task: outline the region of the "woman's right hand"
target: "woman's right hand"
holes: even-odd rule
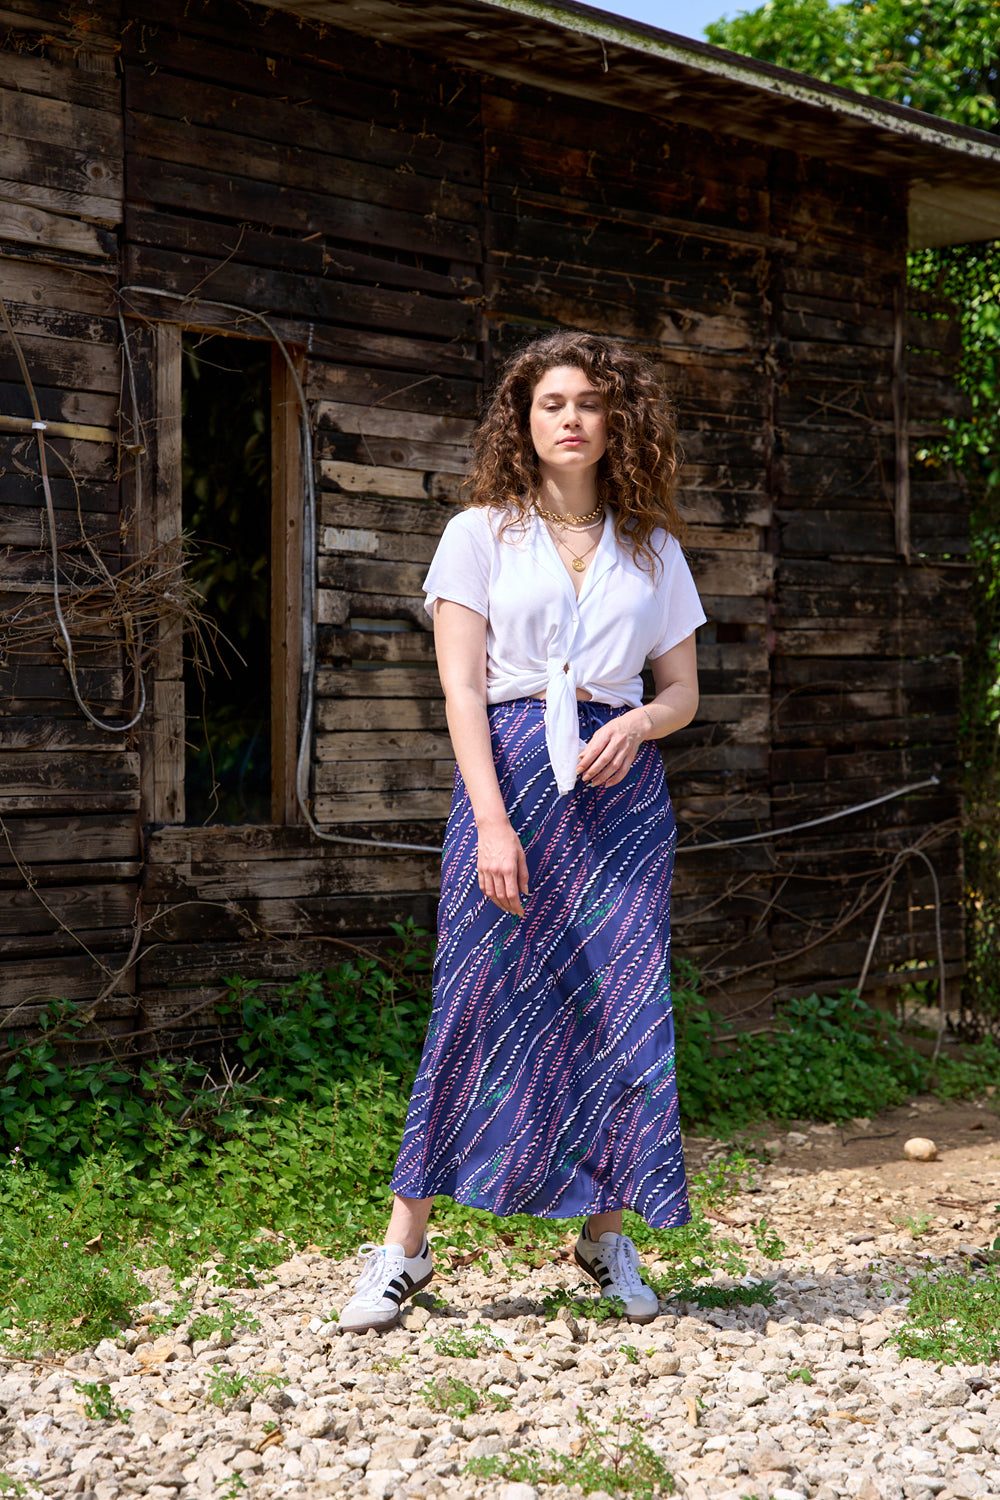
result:
[[[508,819],[488,820],[477,822],[478,848],[477,870],[479,887],[485,896],[504,911],[520,917],[524,915],[522,896],[529,895],[527,862],[521,843]]]

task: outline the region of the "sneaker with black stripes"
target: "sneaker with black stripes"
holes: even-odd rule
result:
[[[628,1322],[643,1324],[653,1321],[659,1312],[658,1296],[640,1278],[641,1263],[634,1242],[627,1236],[606,1232],[596,1241],[589,1239],[589,1219],[585,1224],[577,1241],[574,1254],[577,1264],[600,1285],[602,1297],[619,1299],[624,1305],[624,1316]]]
[[[339,1315],[339,1326],[346,1331],[387,1330],[398,1324],[402,1302],[427,1285],[433,1277],[433,1264],[426,1236],[417,1256],[406,1258],[402,1244],[389,1244],[382,1246],[363,1244],[359,1252],[367,1257],[353,1295]]]

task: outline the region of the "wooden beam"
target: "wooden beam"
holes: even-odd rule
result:
[[[271,755],[272,772],[271,817],[275,824],[292,824],[302,820],[296,796],[296,770],[302,654],[302,619],[303,483],[300,420],[302,414],[293,373],[278,347],[271,347],[271,446],[270,617]],[[293,351],[292,355],[301,380],[305,362],[303,351]]]

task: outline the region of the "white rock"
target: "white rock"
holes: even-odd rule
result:
[[[958,1424],[947,1429],[946,1436],[947,1441],[960,1453],[975,1453],[981,1448],[981,1439],[971,1428],[963,1424]]]
[[[518,1482],[510,1482],[500,1487],[498,1500],[538,1500],[538,1491],[530,1484]],[[596,1496],[592,1496],[590,1500],[596,1500]]]
[[[904,1142],[903,1153],[907,1159],[917,1161],[933,1161],[937,1159],[937,1149],[933,1141],[927,1138],[919,1137],[914,1137]]]
[[[368,1493],[376,1500],[384,1500],[384,1497],[391,1496],[400,1482],[406,1478],[405,1472],[399,1469],[394,1470],[370,1470],[367,1474]]]
[[[346,1451],[343,1455],[343,1461],[350,1469],[365,1469],[372,1455],[372,1446],[365,1444]]]

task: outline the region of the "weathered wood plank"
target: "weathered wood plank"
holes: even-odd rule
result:
[[[0,904],[0,937],[58,931],[62,922],[71,928],[92,930],[110,927],[117,930],[127,925],[132,916],[136,898],[135,886],[130,884],[85,885],[86,875],[81,873],[73,887],[46,887],[42,900],[31,890],[5,887]]]
[[[396,210],[334,194],[287,186],[283,182],[263,183],[253,177],[217,173],[209,168],[163,162],[150,158],[133,158],[130,173],[135,196],[165,209],[205,212],[230,223],[247,220],[306,234],[321,232],[335,238],[400,250],[419,251],[463,261],[478,261],[480,250],[475,226],[446,218],[435,220],[423,213]]]
[[[317,658],[325,664],[354,665],[363,662],[435,664],[433,640],[428,632],[403,629],[390,631],[371,629],[340,630],[321,625],[318,629]]]
[[[447,815],[451,799],[451,789],[430,789],[407,787],[399,789],[389,789],[372,793],[354,791],[340,795],[317,795],[313,801],[314,815],[321,826],[334,822],[348,821],[373,823],[405,817],[438,819]]]
[[[7,836],[0,836],[0,866],[13,865],[15,853],[18,860],[32,867],[48,867],[61,860],[70,871],[77,862],[106,861],[120,862],[136,860],[140,853],[140,838],[137,820],[119,816],[81,815],[42,817],[7,816],[3,821]]]

